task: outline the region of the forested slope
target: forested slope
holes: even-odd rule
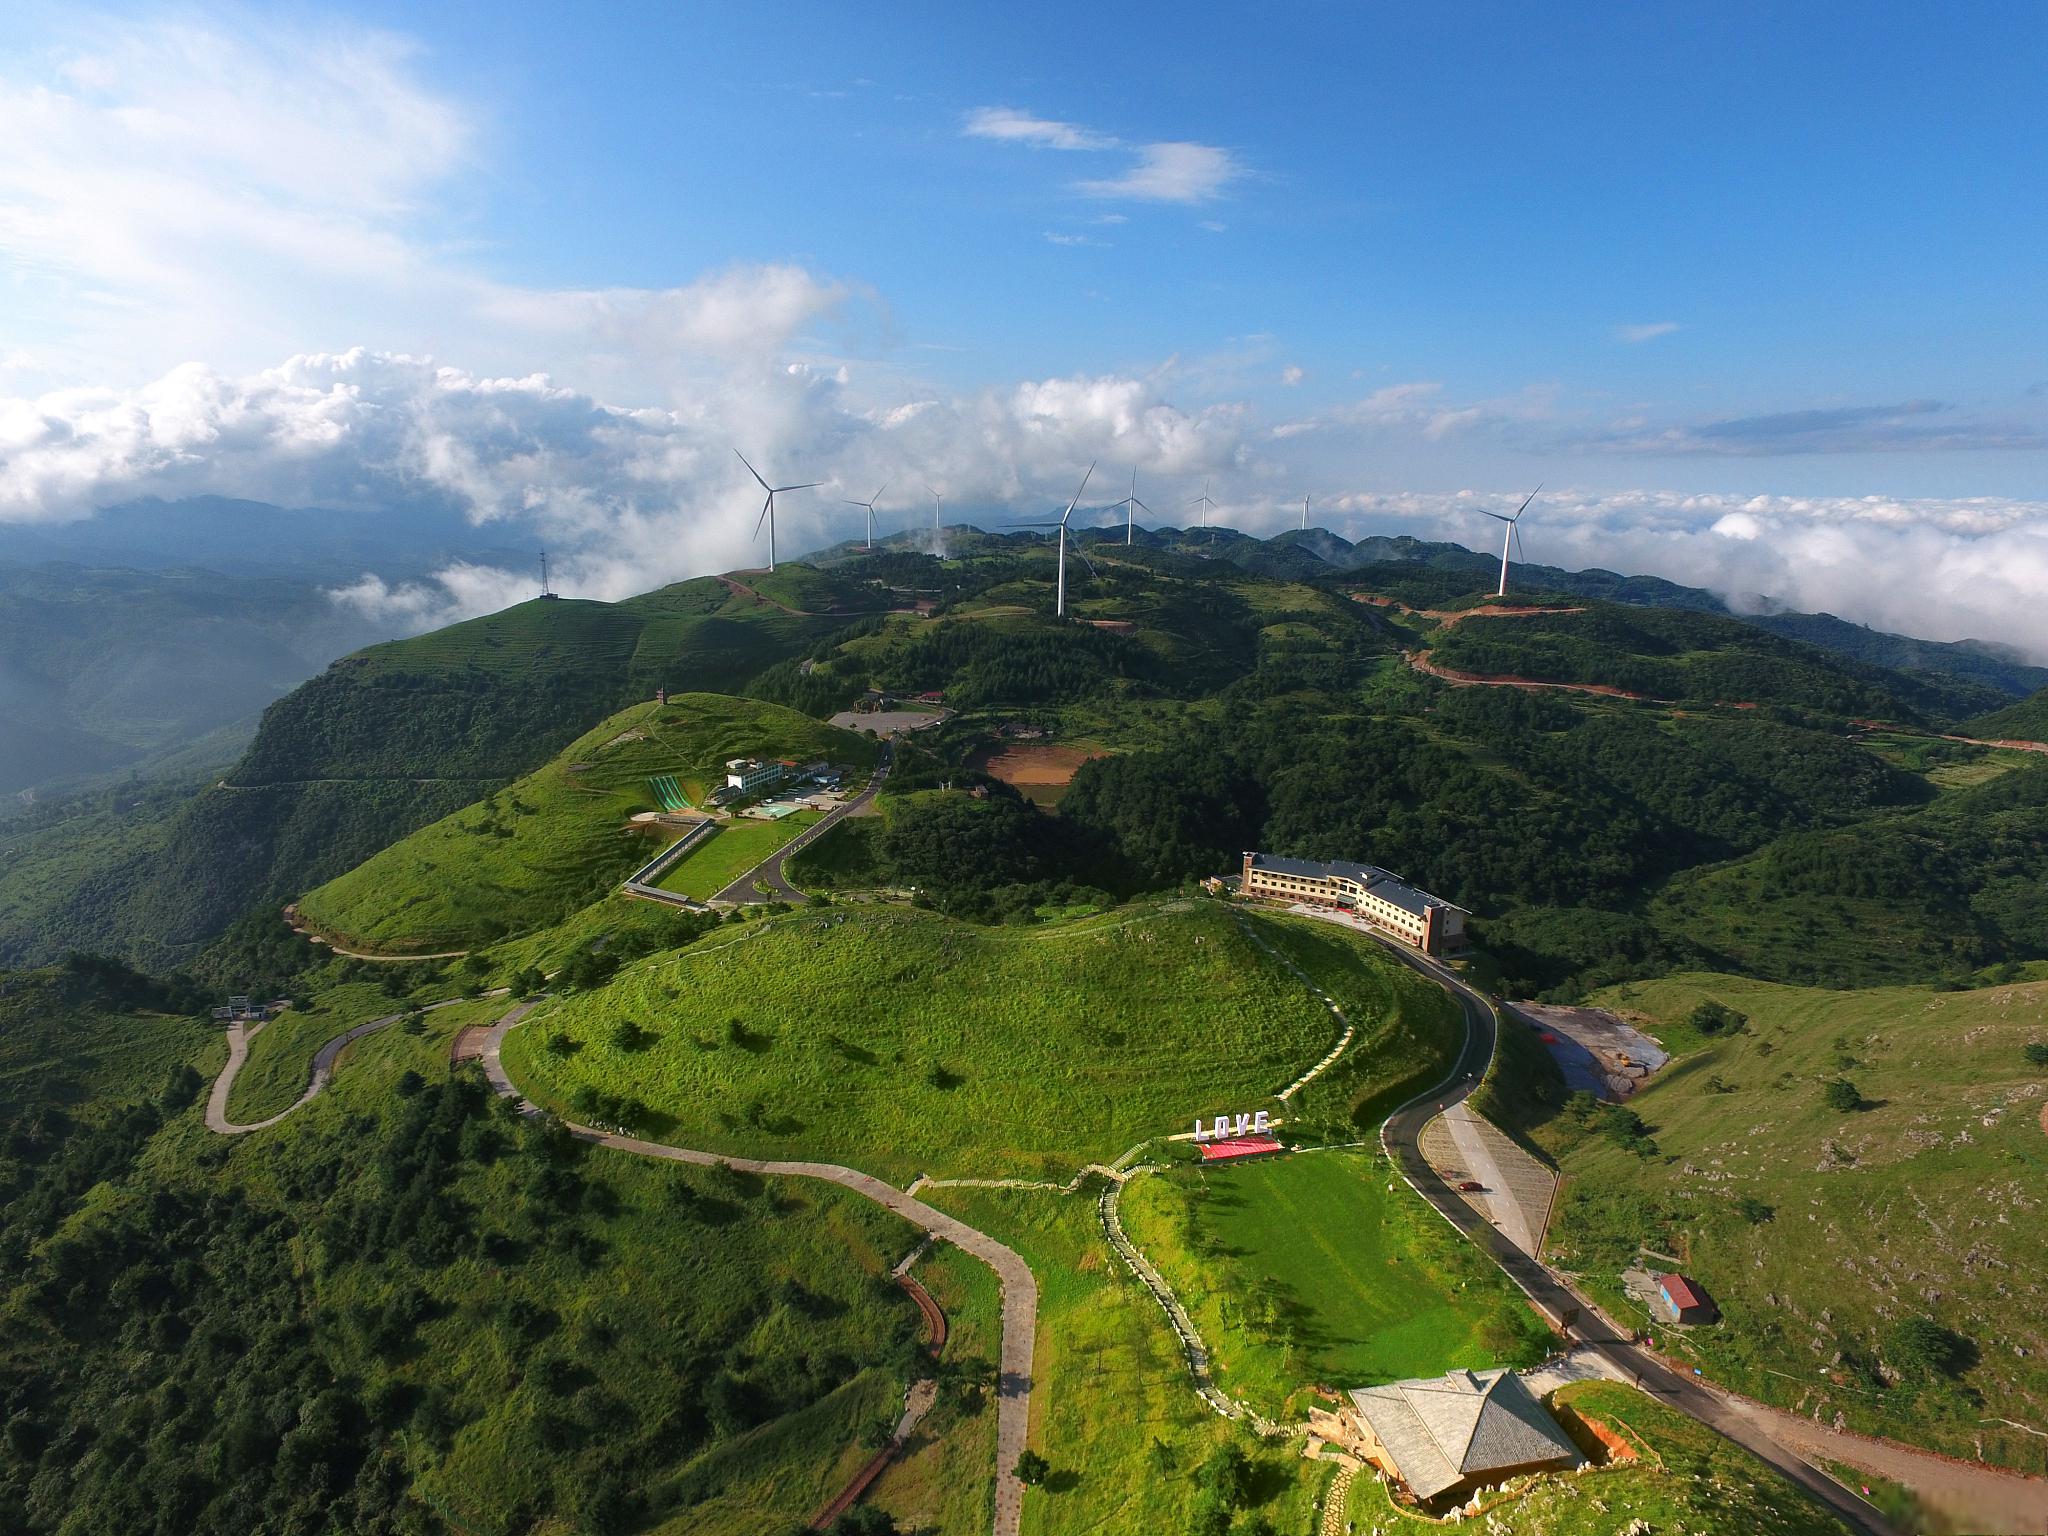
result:
[[[0,962],[36,962],[75,947],[113,950],[159,970],[181,963],[252,906],[282,902],[355,866],[380,848],[502,786],[626,703],[662,687],[737,689],[750,677],[838,626],[839,618],[797,616],[705,577],[616,605],[562,599],[530,602],[419,637],[375,646],[339,661],[267,710],[253,742],[222,783],[127,831],[137,857],[81,852],[75,881],[62,880],[63,849],[32,872],[39,890],[0,937]],[[0,872],[0,912],[7,909],[7,872]]]

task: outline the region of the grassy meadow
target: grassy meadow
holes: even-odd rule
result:
[[[865,768],[875,761],[876,744],[779,706],[720,694],[688,694],[623,710],[569,745],[552,762],[477,803],[427,826],[303,897],[299,909],[317,931],[380,952],[434,952],[485,944],[557,923],[622,879],[663,845],[628,819],[658,806],[647,781],[656,774],[674,774],[695,803],[723,781],[723,762],[737,756],[820,758]],[[716,834],[710,844],[757,837],[749,822]],[[725,857],[706,848],[712,870]]]
[[[1426,1206],[1376,1151],[1319,1151],[1231,1166],[1185,1164],[1129,1183],[1119,1206],[1125,1229],[1173,1287],[1209,1346],[1219,1385],[1273,1417],[1306,1412],[1299,1395],[1318,1382],[1341,1389],[1465,1368],[1534,1364],[1548,1352],[1550,1333],[1500,1272]]]
[[[1326,1006],[1248,939],[1236,915],[1219,904],[1172,902],[1128,907],[1106,916],[1020,929],[985,929],[902,907],[835,908],[709,936],[691,948],[638,961],[604,989],[555,1000],[507,1039],[506,1063],[526,1092],[573,1115],[579,1091],[638,1101],[653,1135],[748,1155],[839,1158],[888,1178],[989,1175],[1068,1176],[1080,1166],[1183,1128],[1198,1114],[1254,1109],[1327,1051],[1338,1033]],[[1351,953],[1361,994],[1402,973],[1363,940]]]
[[[1655,1144],[1644,1156],[1565,1113],[1534,1129],[1567,1175],[1551,1237],[1556,1256],[1623,1317],[1644,1315],[1619,1297],[1618,1274],[1642,1245],[1675,1256],[1719,1301],[1727,1320],[1714,1328],[1656,1332],[1660,1345],[1737,1389],[1802,1414],[1841,1415],[1850,1427],[2037,1472],[2048,1470],[2048,1443],[1994,1421],[2048,1424],[2048,1139],[2041,1116],[2048,1099],[2048,1070],[2026,1059],[2027,1045],[2048,1042],[2048,981],[1946,993],[1916,986],[1833,993],[1723,976],[1690,975],[1612,988],[1592,1001],[1646,1017],[1654,1033],[1711,997],[1749,1017],[1746,1029],[1699,1042],[1630,1103]],[[1946,1369],[1929,1369],[1903,1347],[1895,1330],[1909,1319],[1928,1318],[1956,1340]],[[1852,1084],[1858,1108],[1829,1107],[1828,1083]]]
[[[1185,1532],[1199,1497],[1198,1468],[1217,1448],[1233,1444],[1249,1457],[1250,1512],[1281,1532],[1306,1532],[1323,1469],[1300,1460],[1297,1442],[1265,1443],[1211,1411],[1194,1390],[1177,1342],[1154,1298],[1121,1265],[1102,1234],[1092,1185],[1075,1194],[997,1189],[937,1188],[924,1197],[1015,1249],[1031,1265],[1040,1293],[1030,1444],[1052,1468],[1045,1486],[1025,1494],[1024,1536],[1116,1536],[1133,1531]]]

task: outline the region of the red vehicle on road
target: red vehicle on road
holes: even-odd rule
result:
[[[1459,1182],[1456,1187],[1462,1192],[1484,1192],[1485,1186],[1477,1180],[1466,1179]]]

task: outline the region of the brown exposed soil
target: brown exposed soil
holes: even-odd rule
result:
[[[1066,786],[1084,763],[1105,754],[1071,746],[1006,744],[984,749],[976,755],[972,765],[1006,783],[1019,788]]]
[[[1667,703],[1647,695],[1607,685],[1542,681],[1503,675],[1474,674],[1446,667],[1434,662],[1425,650],[1408,653],[1409,664],[1416,670],[1456,686],[1486,686],[1509,687],[1532,691],[1569,691],[1650,703]]]

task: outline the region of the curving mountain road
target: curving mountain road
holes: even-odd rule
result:
[[[290,1106],[260,1121],[247,1124],[235,1124],[227,1118],[227,1104],[235,1080],[246,1059],[250,1043],[265,1025],[248,1028],[233,1024],[226,1030],[230,1056],[212,1087],[204,1116],[208,1129],[223,1136],[244,1134],[272,1127],[318,1095],[329,1084],[339,1054],[354,1041],[399,1022],[407,1015],[403,1011],[379,1017],[356,1026],[324,1042],[316,1052],[306,1090]],[[427,1006],[420,1011],[429,1012],[473,999],[454,997]],[[508,989],[498,988],[482,996],[503,996]]]
[[[1544,1314],[1569,1336],[1590,1346],[1622,1376],[1746,1449],[1870,1536],[1893,1536],[1878,1512],[1771,1437],[1736,1404],[1694,1378],[1681,1376],[1639,1347],[1552,1270],[1514,1245],[1467,1203],[1434,1170],[1420,1152],[1421,1130],[1444,1109],[1473,1093],[1493,1059],[1499,1026],[1492,1004],[1447,967],[1394,943],[1384,944],[1391,953],[1447,990],[1459,1004],[1468,1026],[1464,1047],[1445,1082],[1395,1111],[1382,1126],[1381,1143],[1410,1185],[1470,1241],[1487,1253]]]

